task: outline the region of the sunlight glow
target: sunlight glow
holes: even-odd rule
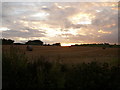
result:
[[[69,46],[74,45],[76,44],[66,43],[62,43],[61,46]]]
[[[57,8],[62,9],[70,8],[72,6],[62,6],[57,3],[54,3],[54,4]]]
[[[10,29],[6,27],[2,27],[1,26],[0,31],[5,31],[10,30]]]
[[[110,25],[106,25],[102,27],[105,27],[110,28],[116,25],[117,24],[112,24]]]
[[[100,33],[107,34],[111,34],[111,32],[104,31],[102,30],[97,31]]]
[[[27,38],[23,38],[19,37],[18,40],[22,40],[23,41],[27,40]]]
[[[42,6],[42,8],[47,8],[47,6]]]
[[[14,24],[16,24],[16,21],[13,21]]]
[[[55,37],[54,36],[62,34],[63,33],[59,30],[57,30],[57,28],[52,29],[54,28],[43,28],[46,30],[47,36],[51,37]]]
[[[30,32],[27,30],[19,30],[22,32]]]
[[[69,46],[77,44],[79,44],[79,45],[83,43],[61,43],[61,46]]]
[[[70,28],[68,32],[74,35],[77,35],[78,34],[76,29]]]
[[[74,24],[92,24],[92,19],[96,18],[95,17],[94,15],[85,13],[80,13],[71,17],[69,17],[69,20]]]
[[[55,6],[60,9],[64,9],[64,7],[59,5],[58,3],[54,3]]]
[[[102,11],[100,10],[96,10],[97,13],[98,11],[98,13]]]
[[[31,16],[35,17],[43,17],[44,18],[50,14],[45,12],[39,12],[41,13],[37,13]]]

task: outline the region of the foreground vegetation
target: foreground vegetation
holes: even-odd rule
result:
[[[66,64],[62,64],[62,63],[58,61],[54,62],[49,62],[46,58],[42,56],[34,61],[35,62],[29,62],[29,61],[24,52],[20,51],[19,48],[12,47],[11,46],[10,51],[6,51],[6,53],[3,49],[3,59],[2,63],[3,69],[3,89],[8,88],[74,88],[82,90],[89,90],[98,89],[109,90],[107,89],[116,90],[120,90],[120,68],[119,64],[114,65],[110,65],[107,63],[97,63],[99,62],[83,63],[79,64],[70,66]]]

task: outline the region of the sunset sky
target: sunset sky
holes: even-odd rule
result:
[[[88,2],[90,3],[84,2],[56,2],[49,2],[51,3],[46,2],[42,3],[42,2],[31,3],[27,3],[23,2],[24,3],[17,2],[19,3],[7,2],[9,3],[6,2],[2,3],[2,27],[0,27],[0,33],[2,30],[2,37],[5,38],[9,38],[15,40],[15,42],[24,42],[30,40],[40,39],[41,40],[45,43],[50,43],[50,44],[54,43],[59,42],[63,45],[79,44],[84,43],[102,43],[106,42],[111,43],[118,43],[118,3],[116,2],[111,3],[99,2]]]

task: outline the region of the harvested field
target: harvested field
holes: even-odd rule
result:
[[[110,48],[102,49],[102,47],[87,47],[81,46],[77,47],[79,46],[68,47],[52,46],[31,46],[33,47],[33,51],[27,51],[26,49],[26,45],[16,45],[18,46],[14,46],[12,47],[17,47],[26,54],[26,56],[30,59],[28,60],[32,60],[32,61],[41,57],[42,56],[44,56],[47,60],[52,61],[58,60],[62,62],[63,63],[74,63],[89,62],[93,61],[102,62],[108,62],[113,63],[117,61],[118,59],[118,49],[120,48]],[[3,47],[3,51],[9,50],[10,49],[10,45],[4,45]]]

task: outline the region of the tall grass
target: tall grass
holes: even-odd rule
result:
[[[33,62],[27,62],[29,61],[26,57],[25,53],[21,51],[20,50],[19,48],[11,47],[9,51],[5,52],[4,50],[3,53],[3,62],[2,60],[3,66],[3,89],[10,88],[73,88],[82,90],[99,89],[106,90],[110,89],[115,90],[120,90],[120,66],[116,65],[117,66],[111,66],[107,63],[99,63],[95,62],[87,63],[83,63],[75,65],[73,65],[70,67],[67,65],[60,63],[59,61],[55,62],[49,62],[46,58],[42,56]]]

